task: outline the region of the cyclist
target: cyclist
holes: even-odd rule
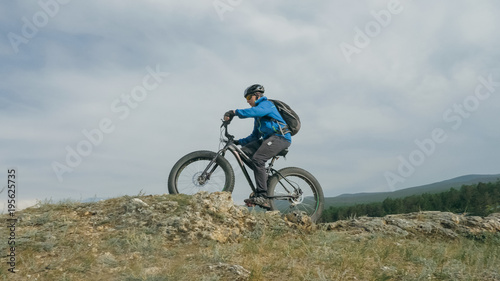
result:
[[[285,122],[279,113],[275,105],[264,96],[264,87],[259,84],[254,84],[245,89],[244,96],[251,107],[246,109],[241,109],[231,110],[225,113],[224,120],[229,122],[235,116],[242,118],[254,118],[254,127],[252,132],[248,137],[237,140],[235,140],[235,144],[242,146],[242,150],[249,156],[252,162],[248,163],[254,172],[256,187],[256,192],[251,194],[249,199],[244,200],[248,207],[257,205],[266,209],[270,208],[269,200],[267,198],[267,174],[265,168],[265,163],[280,152],[291,145],[291,136],[290,132],[287,128]]]

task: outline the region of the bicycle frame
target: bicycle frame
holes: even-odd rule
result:
[[[236,145],[234,143],[234,137],[228,133],[227,125],[231,122],[223,121],[221,128],[224,127],[225,132],[224,134],[227,139],[225,146],[217,152],[215,157],[212,159],[203,172],[198,178],[198,181],[202,184],[207,180],[209,180],[211,175],[216,169],[218,166],[216,163],[216,158],[220,156],[225,157],[225,155],[228,150],[233,154],[237,161],[245,177],[253,192],[256,192],[256,189],[246,168],[245,162],[251,163],[251,159]],[[287,195],[275,196],[271,196],[268,198],[277,199],[294,199],[302,194],[301,190],[296,188],[290,181],[281,175],[278,171],[273,168],[274,163],[280,156],[274,156],[271,160],[266,169],[269,177],[277,174],[289,184],[297,191],[296,196]],[[280,183],[286,191],[290,193],[290,192],[280,181]]]
[[[203,183],[207,180],[209,180],[211,175],[215,170],[218,166],[216,163],[216,159],[220,156],[225,157],[225,155],[228,150],[233,154],[242,170],[244,175],[254,193],[256,189],[246,168],[242,157],[244,157],[246,161],[251,161],[249,157],[238,147],[234,144],[233,139],[229,138],[225,146],[217,152],[215,157],[212,159],[198,179],[199,183]]]

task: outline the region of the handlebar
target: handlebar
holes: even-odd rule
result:
[[[228,133],[228,129],[227,127],[231,122],[231,120],[225,121],[223,119],[221,127],[222,128],[226,129],[224,130],[225,132],[225,136],[228,140],[229,141],[233,141],[235,137],[232,135]]]

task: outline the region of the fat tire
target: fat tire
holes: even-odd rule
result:
[[[186,155],[177,161],[170,172],[167,183],[169,194],[175,194],[182,193],[191,195],[199,191],[204,191],[203,185],[198,187],[193,183],[193,192],[189,193],[183,192],[182,186],[179,186],[179,177],[184,169],[190,165],[198,161],[208,161],[207,164],[216,156],[216,153],[211,151],[196,151]],[[225,176],[225,181],[223,186],[217,187],[218,190],[206,190],[209,191],[221,191],[232,192],[234,188],[235,180],[234,172],[228,160],[221,156],[220,156],[215,160],[218,166],[216,171],[222,169]],[[207,166],[201,166],[200,169],[195,171],[192,176],[193,182],[196,173],[201,173]]]
[[[295,208],[289,208],[291,204],[284,200],[271,199],[270,202],[271,210],[278,210],[283,213],[292,212],[296,210],[301,211],[305,211],[311,218],[312,222],[317,222],[321,217],[324,206],[324,195],[321,186],[315,177],[310,173],[303,169],[295,167],[288,167],[280,170],[269,179],[268,184],[268,195],[271,197],[280,194],[276,194],[280,190],[284,190],[279,183],[281,181],[287,184],[283,177],[295,182],[294,177],[299,179],[304,182],[300,187],[305,194],[314,197],[313,201],[309,203],[305,202],[298,203]]]

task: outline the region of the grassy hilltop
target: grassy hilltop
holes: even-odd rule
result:
[[[128,196],[92,203],[59,202],[55,204],[43,203],[15,214],[15,274],[9,271],[10,265],[4,262],[0,268],[0,280],[155,280],[368,280],[500,280],[500,214],[493,214],[487,217],[467,217],[448,213],[426,212],[377,218],[358,218],[326,224],[314,225],[307,217],[300,214],[281,215],[275,212],[263,212],[235,206],[229,193],[200,193],[193,196],[180,195]],[[10,253],[7,242],[9,229],[3,226],[1,234],[4,239],[1,248],[2,253]],[[4,221],[11,218],[4,214]]]

